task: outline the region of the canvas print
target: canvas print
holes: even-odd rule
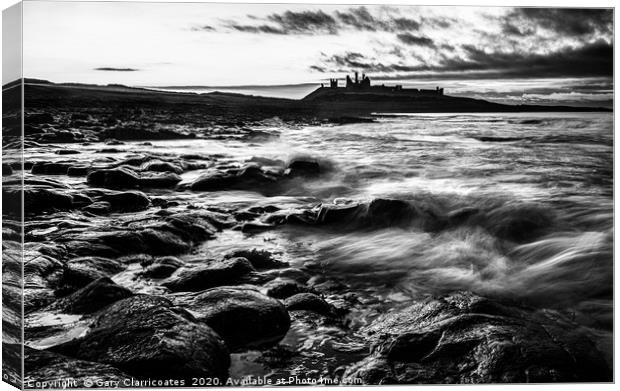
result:
[[[24,1],[18,19],[24,35],[11,44],[23,45],[23,65],[11,80],[3,80],[2,176],[3,218],[3,380],[22,388],[70,388],[346,385],[613,382],[613,10],[609,8],[542,8],[445,6]]]

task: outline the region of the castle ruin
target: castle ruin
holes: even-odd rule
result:
[[[353,80],[348,74],[345,79],[345,87],[339,87],[339,80],[336,78],[331,78],[329,89],[339,89],[348,91],[373,92],[401,92],[411,94],[411,93],[425,95],[444,95],[444,89],[439,87],[435,89],[405,89],[400,85],[389,86],[381,85],[371,85],[371,80],[367,75],[363,74],[360,80],[359,74],[356,70]],[[322,84],[322,88],[325,88]]]

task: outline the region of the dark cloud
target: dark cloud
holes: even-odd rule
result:
[[[248,15],[249,19],[259,22],[259,24],[252,24],[242,25],[232,22],[227,22],[227,27],[240,31],[252,33],[283,34],[338,34],[341,30],[350,29],[364,31],[377,31],[398,32],[417,31],[420,27],[420,21],[414,19],[388,14],[382,17],[374,16],[365,6],[350,8],[344,11],[337,11],[332,14],[328,14],[322,11],[286,11],[282,13],[274,13],[262,19],[253,15]]]
[[[505,33],[521,36],[532,35],[540,28],[553,31],[561,35],[576,36],[583,36],[595,34],[610,34],[613,30],[613,9],[586,9],[564,8],[517,8],[506,15],[503,28]]]
[[[251,25],[247,25],[229,24],[229,27],[233,29],[241,32],[256,33],[281,34],[287,34],[287,32],[281,29],[268,25],[259,25],[255,26]]]
[[[335,18],[321,11],[307,11],[297,12],[287,11],[281,14],[272,14],[267,17],[268,20],[277,24],[280,30],[289,34],[298,33],[322,33],[335,34],[338,29],[338,25]]]
[[[131,68],[126,68],[106,67],[97,67],[99,68],[94,68],[94,70],[101,71],[123,72],[132,72],[139,71],[139,69]]]
[[[435,47],[435,44],[433,40],[427,37],[423,36],[416,36],[409,33],[402,33],[397,35],[397,38],[402,42],[408,45],[413,45],[431,47]]]
[[[466,45],[462,47],[468,55],[465,59],[457,57],[443,59],[439,69],[450,71],[475,71],[496,70],[504,73],[508,76],[564,77],[573,76],[611,76],[613,72],[613,45],[602,40],[575,48],[567,47],[545,54],[515,51],[511,52],[501,52],[497,51],[487,52],[479,47],[472,45]]]
[[[367,58],[360,53],[348,52],[343,55],[324,56],[321,67],[331,72],[340,72],[344,70],[357,69],[367,72],[384,73],[421,72],[439,77],[456,74],[463,78],[472,77],[523,77],[527,78],[540,77],[611,77],[613,73],[613,45],[603,40],[600,40],[577,48],[567,47],[545,54],[515,51],[486,51],[476,45],[464,45],[459,48],[466,54],[462,56],[451,56],[444,53],[442,60],[435,64],[423,63],[419,65],[408,65],[403,63],[391,64],[383,63],[374,58]],[[422,75],[408,75],[417,77]]]

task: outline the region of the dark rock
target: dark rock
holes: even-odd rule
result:
[[[74,380],[78,386],[91,382],[94,384],[99,381],[107,381],[120,382],[120,387],[125,379],[129,378],[129,376],[110,365],[89,361],[78,360],[61,355],[45,350],[38,350],[31,348],[26,345],[24,348],[24,371],[26,374],[25,383],[32,382],[34,386],[38,382],[46,382],[46,384],[56,384],[61,385],[69,379]],[[44,388],[42,387],[30,387],[33,388]]]
[[[3,213],[11,215],[21,215],[22,196],[23,194],[23,203],[24,213],[29,215],[34,214],[64,210],[69,210],[73,208],[73,200],[72,196],[56,190],[43,188],[24,188],[23,193],[19,187],[12,187],[3,186]]]
[[[135,172],[125,167],[121,167],[119,168],[95,170],[89,173],[87,177],[87,183],[92,186],[96,186],[115,189],[128,188],[137,188],[141,180]]]
[[[152,188],[172,188],[176,186],[182,179],[178,174],[167,172],[168,173],[152,174],[143,174],[139,180],[139,184],[141,187]]]
[[[58,149],[60,150],[56,150],[54,153],[58,155],[65,155],[80,154],[80,151],[76,150],[68,149]]]
[[[265,250],[252,249],[250,250],[237,250],[230,253],[224,257],[229,258],[241,257],[245,258],[251,263],[254,268],[259,269],[264,269],[283,268],[288,266],[288,263],[279,260],[274,258],[272,253]]]
[[[276,298],[281,299],[285,299],[291,296],[301,293],[308,293],[306,292],[314,293],[314,290],[311,288],[301,284],[296,281],[289,279],[278,279],[268,282],[265,286],[267,295]]]
[[[82,211],[91,213],[97,215],[105,215],[110,213],[111,211],[111,204],[108,202],[98,201],[86,206],[82,208]]]
[[[117,302],[106,308],[95,320],[87,334],[77,339],[51,348],[52,351],[85,360],[90,360],[111,365],[133,376],[160,379],[189,379],[193,377],[212,377],[223,378],[227,376],[230,359],[226,346],[217,334],[207,325],[197,322],[191,315],[181,308],[175,306],[168,300],[162,297],[138,295]]]
[[[183,173],[183,169],[177,165],[168,162],[158,161],[151,161],[144,164],[142,168],[143,171],[165,172],[169,172],[177,174]]]
[[[145,254],[158,256],[173,255],[187,252],[195,245],[213,237],[217,229],[214,225],[221,227],[221,222],[210,213],[179,213],[171,215],[150,224],[146,224],[142,221],[127,227],[111,226],[105,226],[86,232],[77,232],[64,235],[59,239],[71,254],[78,256],[91,256],[116,257],[134,254]]]
[[[112,211],[125,212],[133,212],[147,209],[150,204],[150,200],[144,193],[137,191],[127,191],[118,193],[106,194],[98,198],[98,200],[109,203]]]
[[[229,189],[246,190],[255,190],[259,191],[266,190],[266,187],[273,186],[276,182],[276,178],[272,175],[267,173],[255,164],[250,164],[238,170],[233,169],[226,172],[220,172],[205,174],[196,179],[190,186],[191,190],[198,191],[216,191]]]
[[[42,143],[72,143],[79,142],[83,141],[84,137],[80,132],[75,132],[67,130],[61,130],[55,129],[48,133],[43,133],[39,135],[38,140]]]
[[[92,199],[86,195],[78,193],[74,193],[73,195],[72,193],[73,203],[73,207],[76,208],[84,207],[93,203]]]
[[[35,125],[42,124],[54,123],[54,118],[52,114],[48,113],[29,113],[31,114],[26,114],[24,117],[24,123],[27,124]]]
[[[8,176],[13,174],[13,170],[10,165],[3,163],[2,166],[2,176]]]
[[[174,257],[164,257],[155,259],[141,274],[150,278],[164,278],[168,277],[178,269],[184,265],[184,262]]]
[[[290,177],[310,177],[319,175],[321,172],[321,168],[319,164],[316,160],[303,160],[297,159],[290,162],[287,167],[285,174]]]
[[[252,288],[244,287],[219,287],[192,294],[186,294],[172,297],[177,303],[193,311],[198,319],[203,321],[216,331],[226,342],[231,349],[236,350],[255,347],[264,348],[277,344],[286,334],[290,326],[290,318],[285,308],[279,301],[264,295]]]
[[[124,270],[125,266],[121,262],[112,259],[97,257],[82,257],[69,260],[65,265],[63,282],[68,286],[80,288],[96,280],[106,277],[110,277]]]
[[[74,163],[52,162],[35,162],[31,169],[31,173],[34,174],[57,175],[66,175],[69,167]]]
[[[132,296],[131,291],[114,283],[113,281],[106,277],[102,277],[90,283],[84,287],[66,297],[60,299],[49,306],[47,310],[70,314],[86,314],[95,312],[119,300]]]
[[[91,168],[91,166],[83,165],[75,165],[68,167],[66,175],[70,176],[85,176],[90,172]]]
[[[198,291],[217,286],[239,284],[247,281],[248,274],[255,271],[250,262],[244,258],[234,258],[222,260],[206,260],[207,264],[194,267],[185,267],[180,269],[169,278],[161,284],[173,291]]]
[[[335,312],[334,308],[322,298],[315,294],[311,293],[300,293],[289,297],[283,301],[288,311],[297,311],[301,310],[310,311],[327,316],[333,316]]]
[[[372,347],[373,354],[361,362],[354,365],[345,372],[344,377],[358,377],[373,384],[392,383],[410,384],[415,383],[479,383],[572,382],[577,381],[596,382],[611,381],[612,376],[601,354],[579,328],[569,320],[524,308],[504,304],[467,293],[459,293],[445,298],[418,303],[403,310],[381,316],[362,331],[367,337]]]

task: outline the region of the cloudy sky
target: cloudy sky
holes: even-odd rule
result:
[[[32,2],[24,3],[24,76],[60,82],[119,83],[136,86],[247,86],[288,85],[277,90],[284,95],[299,94],[332,77],[357,70],[370,75],[374,82],[410,86],[443,86],[448,94],[478,97],[510,103],[611,105],[613,91],[613,11],[602,9],[432,7],[272,4],[128,3]]]

